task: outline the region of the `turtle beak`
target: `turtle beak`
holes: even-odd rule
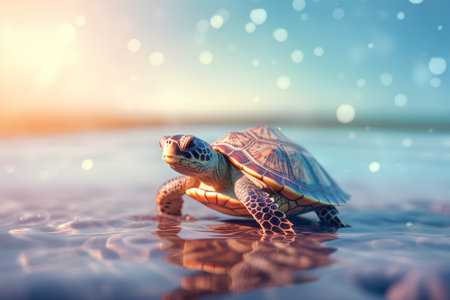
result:
[[[167,136],[162,136],[159,141],[159,142],[161,149],[164,149],[166,142],[168,138]]]
[[[183,158],[179,158],[177,154],[181,151],[180,150],[177,143],[173,141],[169,138],[165,136],[163,136],[160,140],[160,145],[163,151],[162,158],[165,161],[169,164],[173,164],[179,162]]]
[[[181,159],[181,158],[171,156],[163,155],[163,159],[166,163],[170,164],[174,164],[182,160]]]

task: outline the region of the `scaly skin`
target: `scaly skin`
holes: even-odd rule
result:
[[[257,179],[250,180],[235,166],[227,159],[226,155],[214,150],[209,144],[204,141],[189,135],[175,135],[168,137],[162,137],[160,142],[163,152],[163,158],[172,169],[184,175],[170,180],[163,184],[158,193],[156,201],[159,213],[169,215],[181,215],[183,202],[182,197],[189,188],[200,188],[199,201],[206,205],[210,204],[217,207],[224,206],[223,212],[230,208],[236,211],[245,207],[255,220],[259,223],[265,234],[294,234],[292,223],[287,220],[284,211],[300,213],[314,209],[322,222],[339,227],[346,227],[337,215],[337,211],[332,205],[303,205],[294,203],[282,194],[271,190],[270,186],[261,181],[259,185]],[[219,198],[227,196],[239,200],[243,206],[237,205]]]
[[[156,203],[158,206],[158,210],[159,214],[175,215],[179,216],[181,213],[183,201],[182,196],[186,191],[187,189],[199,186],[200,182],[196,179],[192,177],[186,176],[181,176],[179,177],[173,178],[165,182],[160,188],[156,199]]]
[[[236,181],[235,186],[235,193],[239,200],[242,202],[253,217],[259,224],[265,234],[295,234],[295,232],[292,228],[292,223],[287,220],[285,214],[278,210],[278,205],[271,199],[269,194],[256,187],[249,179],[244,176]]]
[[[315,208],[315,211],[317,215],[321,221],[322,222],[326,224],[332,225],[336,227],[349,227],[344,223],[343,223],[341,219],[338,217],[338,213],[337,209],[333,206],[327,206],[329,205],[325,206],[319,206]]]

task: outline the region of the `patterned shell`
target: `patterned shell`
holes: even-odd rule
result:
[[[212,144],[213,148],[228,157],[233,164],[244,172],[264,182],[274,190],[291,200],[308,203],[318,203],[334,205],[342,205],[349,199],[349,195],[342,191],[336,183],[307,150],[291,141],[280,132],[272,130],[266,126],[260,126],[251,129],[230,133]]]

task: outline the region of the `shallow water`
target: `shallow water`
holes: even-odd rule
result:
[[[158,139],[162,134],[191,133],[212,141],[241,126],[232,128],[223,126],[197,127],[192,126],[183,128],[163,127],[98,132],[0,141],[0,294],[2,298],[133,299],[175,298],[288,299],[302,297],[310,299],[450,299],[450,132],[384,131],[342,128],[284,127],[280,130],[308,149],[352,197],[348,205],[340,209],[342,219],[353,227],[336,231],[320,225],[312,213],[294,219],[297,236],[285,238],[263,236],[254,222],[219,214],[186,197],[183,219],[156,217],[155,195],[160,184],[176,174],[161,161]]]

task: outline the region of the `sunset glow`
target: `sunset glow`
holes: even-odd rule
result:
[[[241,118],[282,120],[323,121],[334,124],[372,121],[383,122],[397,122],[422,121],[445,122],[450,106],[445,96],[449,92],[447,63],[448,59],[448,41],[441,36],[450,26],[441,15],[450,8],[446,6],[438,11],[426,1],[422,3],[405,2],[388,8],[378,4],[355,0],[354,4],[335,7],[325,1],[316,2],[294,1],[283,4],[260,2],[246,6],[226,7],[223,3],[213,2],[199,9],[194,2],[139,1],[133,4],[110,0],[107,11],[102,0],[92,6],[88,1],[31,3],[17,0],[0,6],[0,112],[2,129],[15,127],[17,122],[31,122],[30,116],[80,120],[79,124],[101,115],[136,122],[175,122]],[[347,122],[338,119],[335,112],[344,104],[350,104],[358,118]],[[416,39],[424,42],[414,43],[403,33],[406,29],[418,33]],[[421,16],[426,11],[435,13],[436,24]],[[176,10],[181,9],[187,13],[181,17]],[[265,101],[254,101],[256,95]]]

